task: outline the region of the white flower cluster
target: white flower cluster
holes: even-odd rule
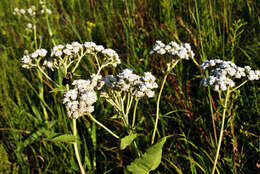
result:
[[[161,41],[157,40],[154,46],[152,52],[151,50],[150,54],[157,53],[163,55],[167,53],[173,56],[176,56],[180,58],[180,59],[184,59],[189,60],[187,59],[192,58],[194,57],[194,53],[191,49],[191,47],[189,43],[185,43],[179,44],[173,41],[172,41],[168,44],[167,45],[165,44]]]
[[[52,12],[50,9],[46,8],[46,6],[42,6],[42,11],[41,9],[39,14],[38,11],[35,6],[31,6],[31,7],[27,9],[23,9],[15,8],[13,12],[13,15],[18,16],[23,16],[26,21],[30,23],[27,23],[26,27],[30,30],[35,26],[36,20],[41,15],[45,14],[45,13],[49,15],[53,13]]]
[[[116,51],[113,50],[109,48],[107,49],[102,50],[102,53],[105,57],[105,62],[112,62],[112,65],[115,67],[122,62],[121,61],[119,58],[118,53],[117,55]]]
[[[51,13],[52,15],[52,11],[50,9],[46,8],[45,8],[41,10],[41,14],[45,14],[45,13],[50,15]]]
[[[38,60],[46,56],[47,52],[47,50],[43,49],[39,49],[34,52],[28,55],[28,54],[23,56],[22,59],[22,66],[23,68],[27,68],[27,69],[32,67],[37,62],[35,61],[40,61]]]
[[[115,67],[119,64],[121,63],[121,62],[118,55],[114,50],[110,49],[106,49],[101,45],[97,45],[93,42],[86,42],[83,44],[81,44],[77,42],[73,42],[70,44],[62,45],[58,45],[54,46],[51,50],[50,57],[46,57],[43,61],[42,65],[47,68],[52,69],[50,70],[58,69],[65,64],[66,64],[67,69],[75,60],[78,60],[84,56],[85,55],[102,55],[103,59],[101,64],[105,66],[112,65]],[[31,57],[35,59],[35,54],[39,52],[39,50],[36,51],[30,55],[25,55],[22,59],[24,69],[25,68],[30,68],[33,66],[29,66],[27,65],[31,63]],[[41,58],[46,56],[46,54],[48,52],[44,49],[39,49],[42,50],[40,51],[45,50],[46,52],[44,55],[42,54]]]
[[[104,85],[102,89],[101,96],[104,97],[109,98],[111,93],[111,89],[113,91],[125,92],[129,92],[137,98],[140,98],[145,96],[145,95],[150,98],[154,96],[154,92],[153,89],[158,87],[157,83],[155,81],[155,77],[149,72],[145,72],[144,76],[139,76],[135,74],[134,74],[132,69],[126,69],[120,73],[116,76],[110,75],[107,76],[102,78],[102,85],[100,86]]]
[[[121,61],[119,58],[119,55],[114,50],[109,48],[105,49],[102,45],[97,45],[93,42],[85,42],[84,45],[85,49],[86,47],[86,52],[90,54],[95,53],[95,54],[100,53],[102,53],[104,57],[104,62],[111,62],[111,64],[115,67],[122,62]]]
[[[37,11],[35,6],[31,6],[31,7],[27,9],[23,9],[15,8],[13,12],[13,15],[21,16],[24,15],[31,16],[35,16],[37,15]],[[40,13],[42,14],[46,13],[47,14],[52,14],[52,11],[49,9],[44,7],[43,6],[41,11],[40,9]]]
[[[213,90],[218,91],[226,91],[228,86],[232,88],[235,86],[235,82],[233,80],[235,79],[246,78],[249,80],[259,80],[260,78],[260,71],[258,70],[252,70],[251,67],[247,66],[243,67],[240,67],[234,64],[233,62],[229,61],[225,61],[218,59],[214,59],[216,60],[206,60],[201,66],[202,69],[205,70],[208,68],[216,67],[217,68],[211,70],[210,75],[210,76],[202,80],[201,83],[204,86],[213,86]]]
[[[79,54],[79,53],[83,48],[82,44],[81,44],[77,42],[72,42],[71,44],[61,45],[57,45],[53,47],[51,53],[51,57],[61,57],[62,55],[69,56],[73,56]]]
[[[90,80],[85,80],[79,79],[81,80],[74,80],[72,84],[75,88],[71,89],[64,93],[63,103],[67,108],[67,116],[76,119],[83,115],[87,113],[91,113],[95,110],[93,105],[97,100],[97,95],[94,89],[97,85],[97,81],[101,79],[101,75],[92,75]]]
[[[70,64],[76,59],[77,59],[87,54],[92,55],[103,54],[104,60],[102,63],[107,65],[112,64],[115,68],[118,64],[122,63],[121,62],[118,55],[114,50],[110,49],[106,49],[101,45],[97,45],[93,42],[86,42],[83,44],[81,44],[77,42],[72,42],[71,44],[61,45],[57,45],[52,48],[51,53],[51,58],[46,59],[44,63],[45,66],[53,70],[53,68],[57,68],[57,69],[64,63],[64,59],[67,59],[67,63]]]
[[[19,16],[23,15],[34,16],[36,15],[36,7],[34,6],[29,7],[31,8],[25,9],[21,9],[15,8],[13,12],[13,15],[18,15]]]

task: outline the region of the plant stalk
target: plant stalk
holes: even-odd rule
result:
[[[103,128],[113,136],[118,139],[120,139],[118,138],[120,137],[115,134],[109,129],[101,123],[95,119],[92,115],[93,114],[88,113],[88,116],[97,124]]]
[[[168,73],[164,76],[164,77],[160,90],[157,101],[156,115],[156,119],[154,128],[152,136],[151,144],[152,144],[154,143],[155,135],[157,129],[159,117],[159,111],[160,101],[161,95],[167,79]]]
[[[80,168],[81,174],[85,174],[85,172],[81,161],[77,145],[77,142],[74,142],[73,144],[76,157],[78,164]],[[73,135],[76,136],[77,136],[77,132],[76,119],[73,119]]]
[[[137,99],[135,103],[133,117],[132,124],[132,128],[134,128],[135,124],[136,116],[137,104],[138,106],[139,99]]]
[[[227,109],[227,106],[229,98],[230,92],[230,88],[228,87],[225,100],[224,108],[222,118],[222,122],[221,129],[219,137],[217,150],[214,163],[212,171],[212,174],[216,173],[215,172],[216,167],[219,155],[221,144],[223,136],[224,131],[225,117]]]

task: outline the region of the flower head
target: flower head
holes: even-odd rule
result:
[[[168,44],[167,45],[165,44],[161,41],[157,40],[154,46],[152,51],[149,53],[151,54],[155,53],[163,55],[165,54],[169,54],[173,56],[174,59],[176,59],[176,57],[180,59],[184,59],[189,60],[187,59],[192,58],[194,57],[194,53],[191,49],[191,48],[190,44],[186,43],[179,44],[175,42],[172,41]]]
[[[145,95],[150,98],[154,96],[154,94],[153,89],[158,87],[157,83],[154,81],[156,80],[154,76],[149,72],[145,72],[144,76],[141,76],[134,74],[132,69],[125,69],[120,73],[116,76],[110,75],[102,78],[103,84],[104,84],[102,90],[102,96],[107,97],[111,96],[109,95],[114,93],[110,91],[116,91],[120,93],[127,92],[131,93],[131,94],[137,98],[141,98],[145,96]]]
[[[65,104],[67,108],[67,113],[68,117],[72,117],[76,119],[83,115],[87,113],[92,113],[94,110],[94,106],[92,106],[97,100],[97,95],[94,89],[96,87],[97,83],[96,84],[97,79],[101,78],[97,75],[92,75],[92,78],[89,80],[85,80],[79,79],[81,80],[74,80],[72,84],[73,88],[64,93],[63,102],[63,104]]]
[[[47,55],[47,50],[43,49],[37,49],[37,50],[30,54],[24,55],[21,60],[22,60],[22,65],[23,63],[22,67],[25,68],[29,68],[33,67],[36,63],[38,61]]]
[[[202,80],[201,83],[204,86],[213,86],[213,90],[218,91],[226,91],[228,86],[232,88],[236,86],[234,80],[236,79],[247,78],[247,80],[259,80],[260,76],[260,71],[258,70],[251,70],[251,67],[247,66],[243,68],[238,66],[232,62],[230,61],[225,61],[218,59],[214,59],[216,60],[207,60],[203,62],[200,66],[202,70],[211,69],[210,74],[211,75],[207,77]]]

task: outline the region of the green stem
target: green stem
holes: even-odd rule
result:
[[[73,144],[76,157],[78,164],[80,168],[81,174],[85,174],[85,172],[81,161],[78,149],[77,142],[74,142]],[[73,119],[73,135],[76,136],[77,136],[77,132],[76,119]]]
[[[231,92],[229,87],[228,87],[225,100],[224,108],[222,118],[222,122],[221,129],[219,137],[217,150],[214,163],[212,171],[212,174],[216,173],[215,172],[216,167],[219,155],[221,144],[223,136],[224,130],[225,118],[227,107],[228,102],[230,93]]]
[[[81,60],[83,56],[81,56],[75,66],[72,71],[73,74],[74,72],[77,68],[78,67]]]
[[[41,101],[44,101],[44,91],[43,84],[42,75],[41,71],[37,70],[38,75],[40,80],[39,89],[39,96],[41,99]],[[48,123],[48,115],[46,110],[46,106],[45,108],[43,103],[41,103],[42,105],[43,113],[44,117],[44,121],[47,125]]]
[[[127,105],[126,109],[127,109],[126,111],[126,115],[128,115],[131,107],[132,105],[133,100],[134,96],[133,98],[132,94],[128,93]]]
[[[236,159],[237,143],[237,139],[235,135],[235,130],[234,126],[235,114],[233,114],[230,122],[230,126],[232,137],[233,153],[233,160],[232,158],[233,166],[233,173],[236,174],[237,174],[236,165]]]
[[[212,123],[214,134],[215,146],[217,143],[217,135],[215,123],[214,114],[213,107],[212,98],[210,90],[210,88],[208,88],[208,95],[210,103],[210,109],[211,113]]]
[[[141,157],[141,155],[135,140],[134,141],[133,143],[137,153],[138,157]]]
[[[153,132],[152,137],[151,144],[152,144],[154,143],[155,135],[157,129],[159,117],[159,108],[161,95],[167,79],[168,73],[164,76],[164,77],[160,90],[157,101],[156,115],[156,119]]]
[[[38,67],[40,71],[46,78],[52,82],[58,87],[61,85],[58,84],[47,75],[42,68],[41,69],[39,65]]]
[[[247,80],[243,82],[235,88],[234,88],[231,90],[229,91],[232,92],[236,90],[242,86],[249,81]]]
[[[34,21],[33,25],[34,37],[35,49],[38,49],[37,38],[37,33],[36,24]]]
[[[119,138],[120,137],[115,134],[109,129],[101,123],[95,119],[92,115],[93,114],[88,113],[88,116],[97,124],[103,128],[112,135],[116,138],[119,139]]]
[[[132,128],[134,128],[136,116],[137,104],[138,106],[139,99],[137,99],[135,103],[133,115],[132,126]]]

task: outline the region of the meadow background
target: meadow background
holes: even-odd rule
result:
[[[110,0],[47,0],[47,6],[53,13],[46,18],[39,19],[37,26],[37,39],[43,48],[51,48],[56,44],[64,44],[76,41],[80,42],[91,41],[117,51],[120,56],[122,63],[118,68],[110,71],[117,72],[129,67],[139,74],[150,70],[157,78],[157,84],[161,84],[163,77],[162,70],[168,57],[148,55],[156,40],[161,40],[166,43],[173,41],[190,43],[195,54],[195,60],[201,64],[204,60],[219,58],[225,60],[231,60],[241,66],[248,65],[255,69],[260,69],[260,33],[260,3],[256,0]],[[78,173],[78,168],[73,149],[71,144],[51,141],[48,137],[51,133],[71,133],[71,121],[67,116],[59,93],[50,93],[52,86],[46,79],[41,80],[36,71],[21,68],[21,58],[24,54],[24,50],[34,51],[33,41],[34,37],[31,31],[26,28],[27,22],[21,18],[13,15],[14,7],[26,9],[33,5],[40,7],[38,0],[0,0],[0,173]],[[181,61],[167,79],[167,83],[162,95],[160,113],[161,115],[157,132],[157,137],[171,136],[164,145],[162,161],[159,167],[151,173],[165,174],[176,173],[189,174],[210,173],[216,152],[216,141],[212,125],[213,116],[218,136],[221,123],[221,108],[218,104],[217,94],[201,86],[202,73],[192,61]],[[260,170],[260,83],[257,81],[248,83],[231,97],[236,100],[230,104],[218,165],[218,172],[222,174],[235,173],[257,174]],[[135,156],[128,150],[121,151],[119,142],[87,118],[80,118],[78,124],[78,129],[82,144],[81,154],[87,173],[124,173],[125,166],[134,160]],[[137,141],[142,151],[149,147],[155,118],[156,107],[156,97],[151,100],[146,99],[141,101],[137,114],[138,118],[137,130],[141,135]],[[114,131],[122,132],[119,121],[114,116],[112,109],[106,102],[100,100],[95,106],[95,117]],[[94,68],[91,62],[86,61],[79,67],[82,74],[86,73],[86,77]],[[209,97],[214,101],[212,106]]]

